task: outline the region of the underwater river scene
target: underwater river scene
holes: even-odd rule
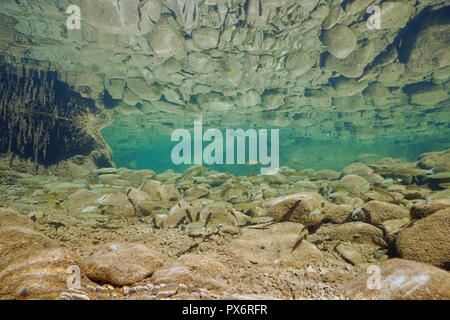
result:
[[[2,0],[0,8],[0,300],[420,300],[450,300],[450,4],[448,0],[62,0]],[[190,315],[214,315],[213,309],[186,309]]]

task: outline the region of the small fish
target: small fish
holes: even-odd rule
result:
[[[254,203],[240,203],[235,205],[234,204],[235,209],[236,209],[240,211],[248,211],[256,207],[258,205]]]
[[[205,227],[203,223],[198,221],[194,221],[196,222],[193,222],[183,225],[183,230],[187,231],[187,232],[203,230],[205,229]]]
[[[123,192],[125,188],[121,187],[117,187],[111,186],[113,187],[97,187],[90,190],[91,193],[98,194],[107,194],[117,192]]]
[[[101,175],[102,174],[112,174],[117,172],[117,170],[118,169],[110,167],[112,168],[104,168],[96,169],[92,171],[93,173]]]
[[[233,222],[230,217],[222,213],[213,213],[211,219],[218,222],[225,224],[233,224]]]
[[[194,221],[190,212],[189,209],[186,208],[185,211],[186,211],[186,215],[189,221],[192,222]]]
[[[55,183],[50,183],[44,184],[44,188],[45,187],[49,189],[70,189],[70,190],[74,189],[78,189],[83,188],[87,185],[83,183],[76,184],[78,183],[62,182],[53,182]]]
[[[265,223],[267,223],[273,221],[273,218],[268,216],[263,216],[259,217],[248,217],[247,220],[248,222],[256,224]]]
[[[381,247],[383,248],[387,248],[388,246],[388,245],[384,239],[380,237],[376,236],[374,236],[373,239],[374,243],[375,243]]]
[[[439,172],[441,173],[434,174],[427,177],[427,179],[435,180],[444,179],[450,179],[450,172]]]
[[[446,182],[448,183],[440,183],[438,186],[445,189],[450,189],[450,182]]]
[[[204,226],[206,229],[209,225],[211,220],[212,214],[213,213],[209,213],[206,220],[204,224]]]
[[[431,175],[434,173],[433,169],[429,170],[418,169],[412,168],[410,169],[406,168],[404,169],[395,170],[391,173],[398,175],[418,176],[424,176]]]
[[[450,199],[450,189],[446,189],[444,190],[438,191],[431,194],[425,199],[429,201],[433,200]]]
[[[304,239],[305,241],[309,233],[307,228],[305,227],[303,227],[299,234],[295,243],[294,244],[293,249],[292,247],[291,254],[303,241]]]
[[[90,206],[94,206],[102,210],[102,209],[106,209],[116,207],[116,206],[108,204],[98,203],[92,203],[94,204],[90,204]]]
[[[98,208],[95,206],[88,206],[84,208],[80,213],[81,214],[90,213]]]
[[[385,189],[374,187],[372,187],[372,190],[391,199],[393,199],[391,194],[387,191]]]

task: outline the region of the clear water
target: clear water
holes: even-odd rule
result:
[[[421,153],[445,149],[450,147],[449,137],[445,135],[431,135],[394,136],[376,137],[375,139],[363,140],[356,136],[347,138],[329,137],[317,135],[310,137],[301,137],[301,128],[293,126],[280,127],[267,125],[252,127],[256,129],[279,129],[280,151],[279,149],[280,166],[287,166],[300,170],[311,168],[317,170],[327,169],[340,170],[351,163],[357,160],[359,155],[375,154],[377,158],[389,157],[396,158],[402,158],[408,161],[415,161]],[[178,142],[171,141],[171,133],[176,127],[164,127],[157,125],[136,128],[129,126],[120,117],[112,125],[103,129],[101,133],[112,149],[114,161],[117,167],[125,167],[133,169],[151,169],[158,173],[171,169],[179,173],[193,165],[187,164],[175,165],[171,158],[172,149]],[[210,165],[202,164],[206,167],[222,172],[227,172],[239,175],[245,175],[249,173],[259,173],[262,165],[250,163],[242,164]],[[241,126],[235,126],[230,128],[241,128],[245,130],[250,127],[243,122]],[[224,135],[225,130],[231,126],[218,127]],[[204,125],[203,132],[210,128],[217,128],[217,127]],[[210,142],[203,142],[204,149]],[[193,128],[189,129],[193,137]],[[248,161],[248,151],[245,159]]]

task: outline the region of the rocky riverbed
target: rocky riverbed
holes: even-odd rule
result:
[[[57,169],[42,170],[38,175],[27,174],[30,163],[17,160],[10,165],[3,157],[0,166],[0,299],[304,299],[450,299],[450,157],[450,150],[422,154],[416,162],[361,154],[356,161],[340,171],[281,168],[278,174],[269,176],[237,176],[197,166],[180,173],[169,171],[157,174],[151,170],[133,170],[122,168],[105,168],[90,170],[86,175],[75,178]],[[378,276],[378,282],[370,286],[374,276]]]

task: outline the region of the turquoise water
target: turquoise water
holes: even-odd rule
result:
[[[408,161],[414,161],[421,153],[445,149],[450,147],[449,139],[445,136],[438,136],[416,135],[412,137],[380,137],[368,140],[362,140],[355,137],[348,138],[324,137],[299,137],[299,128],[293,127],[262,126],[259,128],[272,129],[279,129],[279,135],[280,147],[279,152],[280,166],[287,166],[300,170],[311,168],[317,170],[327,169],[340,170],[351,163],[357,160],[359,155],[375,154],[375,158],[391,157],[396,158],[402,158]],[[141,127],[137,130],[119,120],[102,130],[103,136],[112,149],[115,166],[136,169],[151,169],[159,173],[169,169],[180,172],[195,164],[174,164],[171,158],[172,149],[179,143],[171,140],[171,133],[176,127],[167,129],[160,126]],[[204,166],[222,172],[227,172],[239,175],[245,175],[249,173],[259,173],[261,167],[268,167],[252,162],[244,164],[216,164],[210,165],[203,163]],[[248,151],[248,140],[246,140],[247,145],[245,162],[249,162]],[[225,137],[225,130],[230,126],[219,128]],[[210,143],[203,141],[203,149]],[[210,127],[204,126],[203,133]],[[189,130],[193,137],[193,131],[191,127]],[[267,148],[270,154],[270,142]],[[250,127],[242,126],[244,130]],[[258,131],[258,127],[253,127]]]

